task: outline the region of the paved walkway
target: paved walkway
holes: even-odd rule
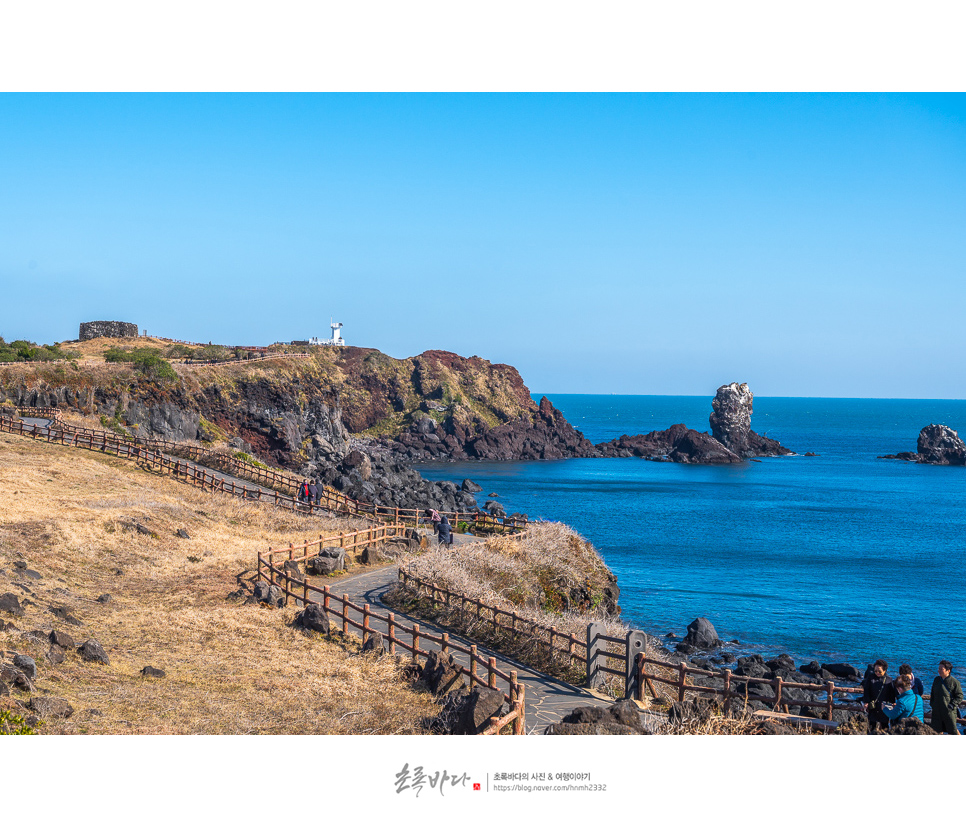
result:
[[[518,681],[526,686],[525,726],[527,733],[542,733],[548,725],[556,723],[578,706],[595,706],[606,707],[613,703],[613,699],[559,680],[478,644],[478,650],[493,655],[499,668],[505,672],[516,670]],[[418,622],[421,634],[431,634],[438,637],[443,633],[434,623],[406,615],[387,607],[382,601],[381,596],[392,588],[399,575],[395,565],[347,578],[330,585],[330,591],[339,598],[346,593],[350,601],[360,606],[368,604],[371,612],[385,616],[391,612],[395,615],[395,622],[410,628]],[[642,711],[642,723],[653,731],[664,720],[658,716]],[[452,633],[449,638],[449,644],[469,648],[470,642]],[[385,623],[372,619],[369,626],[386,634],[387,629]],[[498,679],[499,686],[504,692],[508,692],[508,684]],[[336,611],[340,610],[338,603],[333,601]],[[352,629],[356,634],[361,634],[360,630]]]
[[[559,680],[478,644],[478,651],[496,658],[498,668],[505,672],[516,670],[518,682],[524,684],[526,701],[525,726],[527,733],[540,733],[579,706],[595,706],[606,707],[613,703],[613,699]],[[382,601],[382,595],[391,589],[398,579],[398,570],[395,565],[341,579],[330,585],[331,592],[339,598],[344,594],[358,606],[369,605],[371,612],[384,616],[393,612],[396,623],[410,628],[417,622],[421,633],[440,637],[443,632],[434,623],[411,617],[388,607]],[[258,486],[247,481],[190,461],[193,466],[230,483],[256,491]],[[641,712],[643,726],[653,730],[664,720],[660,715]],[[45,418],[22,418],[25,424],[46,428],[53,422]],[[452,633],[448,639],[451,645],[469,648],[470,642]],[[454,534],[454,546],[459,546],[460,542],[472,541],[475,537],[465,534]],[[373,618],[369,626],[387,634],[387,625]],[[498,678],[498,683],[503,692],[508,692],[508,684]],[[320,595],[312,594],[312,601],[321,603]],[[262,500],[273,501],[271,497],[263,492]],[[350,627],[350,631],[361,635],[361,630]],[[331,601],[336,610],[340,610],[337,601]],[[360,619],[362,615],[355,615],[353,619]],[[256,493],[249,498],[255,500]],[[426,532],[432,538],[431,530]]]

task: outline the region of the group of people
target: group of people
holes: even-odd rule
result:
[[[453,544],[453,533],[452,526],[448,518],[442,515],[437,510],[429,508],[425,510],[425,518],[432,523],[434,534],[437,535],[439,544],[448,545]]]
[[[298,491],[298,500],[304,503],[319,505],[320,504],[323,491],[321,484],[316,481],[303,480]]]
[[[897,678],[893,679],[888,675],[888,662],[878,659],[866,672],[861,700],[868,715],[870,735],[889,728],[890,722],[911,716],[924,723],[924,686],[921,679],[914,675],[910,664],[901,664]],[[941,660],[930,692],[931,714],[930,724],[935,731],[942,734],[959,735],[957,723],[958,707],[964,702],[962,688],[959,681],[952,676],[952,664],[946,660]]]

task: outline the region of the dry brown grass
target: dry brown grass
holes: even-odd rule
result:
[[[321,521],[199,490],[144,471],[118,459],[0,433],[0,590],[27,600],[26,614],[14,623],[19,631],[0,633],[0,649],[32,655],[38,663],[37,693],[66,698],[76,710],[71,718],[46,721],[45,733],[292,733],[391,734],[420,732],[420,720],[439,711],[428,696],[403,683],[395,662],[359,656],[357,643],[307,637],[287,626],[295,610],[272,610],[225,599],[253,570],[258,549],[365,526],[365,522],[336,519]],[[80,641],[92,636],[101,642],[112,661],[109,666],[84,663],[72,652],[61,666],[45,660],[46,642],[29,636],[31,630],[49,631],[56,626]],[[83,625],[67,625],[51,613],[50,606],[68,606]],[[166,670],[165,679],[143,679],[139,671],[148,664]],[[13,566],[21,558],[43,578],[31,580]],[[157,535],[143,535],[124,525],[132,518]],[[191,539],[177,538],[177,528],[187,528]],[[106,604],[95,601],[104,593],[112,595]]]
[[[582,637],[589,622],[599,623],[609,635],[624,636],[628,627],[620,618],[603,612],[603,588],[613,577],[592,544],[566,525],[559,523],[534,523],[528,529],[528,534],[523,539],[494,536],[448,549],[433,547],[409,562],[409,570],[425,580],[506,611],[512,611],[543,626]],[[585,589],[594,606],[582,611],[571,607],[566,590],[571,588]]]
[[[525,538],[512,538],[495,536],[448,549],[435,546],[411,560],[405,567],[419,578],[506,612],[511,612],[546,629],[554,628],[563,635],[573,634],[584,641],[588,624],[597,623],[606,634],[623,639],[630,627],[617,616],[607,614],[601,605],[603,588],[614,578],[593,546],[568,526],[560,523],[539,523],[531,525]],[[531,632],[512,637],[504,628],[494,632],[489,616],[477,617],[474,609],[448,608],[407,588],[399,588],[389,599],[393,604],[434,621],[452,631],[492,647],[527,664],[565,680],[581,685],[586,675],[582,659],[573,665],[559,652],[553,655]],[[605,674],[600,690],[618,697],[623,695],[623,677]],[[580,588],[596,604],[582,610],[568,602],[569,588]],[[665,655],[659,644],[648,645],[648,655]],[[656,685],[660,694],[669,695],[671,690],[661,684]]]

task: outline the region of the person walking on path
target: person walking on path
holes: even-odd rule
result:
[[[888,725],[888,719],[882,709],[882,703],[883,689],[891,680],[887,673],[888,666],[887,662],[878,658],[873,665],[871,674],[867,672],[863,684],[863,694],[860,700],[864,703],[868,716],[869,727],[868,734],[874,734],[880,729],[886,729]]]
[[[434,534],[437,534],[439,530],[439,524],[441,520],[441,516],[437,510],[430,508],[426,510],[426,515],[433,525]]]
[[[893,683],[897,696],[895,706],[883,705],[883,712],[890,721],[895,721],[902,718],[910,717],[917,718],[921,723],[924,719],[924,703],[922,697],[913,691],[913,676],[909,674],[902,674]]]
[[[947,660],[940,660],[938,674],[933,683],[931,691],[931,727],[939,733],[959,735],[959,731],[956,722],[958,705],[963,701],[963,692],[959,681],[952,676],[952,664]]]
[[[443,516],[438,525],[438,540],[440,544],[448,545],[452,543],[452,529],[449,521],[447,517]]]
[[[314,482],[315,489],[316,491],[315,496],[316,494],[315,502],[317,506],[321,506],[321,500],[323,493],[323,487],[317,477]]]
[[[318,504],[318,485],[314,482],[309,483],[307,488],[308,492],[308,500],[310,504]]]
[[[298,497],[301,502],[309,502],[309,485],[307,480],[303,480],[298,492]]]

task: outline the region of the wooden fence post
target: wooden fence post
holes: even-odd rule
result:
[[[522,689],[517,680],[517,674],[514,669],[510,674],[510,689],[512,702],[511,706],[516,709],[518,713],[513,722],[513,735],[524,735],[524,709],[522,701]]]
[[[834,681],[828,681],[826,689],[827,693],[827,720],[831,721],[832,719],[834,698]]]
[[[723,705],[726,715],[730,707],[731,693],[731,680],[732,672],[729,668],[724,671],[724,688],[722,693],[723,697]]]
[[[685,699],[686,689],[686,664],[682,661],[679,668],[678,701],[682,703]]]
[[[388,636],[389,650],[390,654],[395,654],[395,624],[394,615],[391,611],[388,615]]]
[[[418,662],[419,650],[419,625],[414,623],[413,628],[413,634],[412,655],[414,661]]]
[[[342,632],[344,636],[348,636],[349,633],[348,628],[348,611],[349,601],[347,593],[342,595]]]
[[[368,638],[369,633],[370,611],[370,604],[365,604],[363,608],[363,644]]]
[[[330,586],[326,585],[323,588],[323,608],[324,612],[328,615],[330,608]]]
[[[586,686],[591,689],[595,689],[599,683],[600,675],[600,662],[597,654],[598,648],[598,639],[603,633],[599,624],[593,623],[588,623],[586,632],[587,640],[586,675]]]
[[[477,653],[477,644],[472,644],[469,651],[470,661],[470,683],[471,687],[475,682],[477,674],[477,664],[478,660]]]
[[[645,643],[645,636],[642,631],[632,630],[627,633],[625,641],[625,698],[629,699],[634,697],[636,692],[639,699],[641,686],[636,674],[635,660],[640,653],[644,651]]]
[[[495,689],[497,688],[496,678],[495,659],[492,655],[487,659],[488,677],[488,687]]]

